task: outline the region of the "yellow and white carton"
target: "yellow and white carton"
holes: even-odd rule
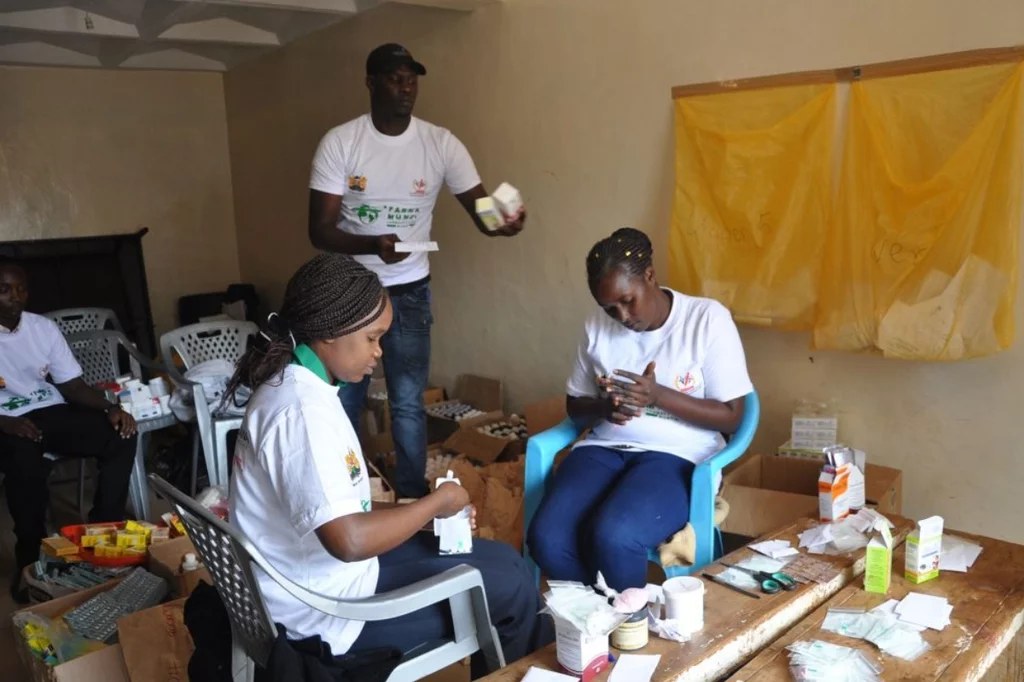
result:
[[[908,582],[919,584],[938,577],[941,555],[944,520],[939,516],[933,516],[918,522],[915,528],[906,539],[906,550],[905,577]]]
[[[864,589],[868,592],[883,594],[887,593],[891,584],[892,568],[893,538],[887,520],[883,518],[875,521],[874,528],[877,532],[870,541],[866,549],[864,581]]]

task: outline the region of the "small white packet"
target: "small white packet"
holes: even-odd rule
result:
[[[454,516],[447,518],[434,518],[434,533],[439,539],[439,554],[443,555],[462,554],[472,553],[471,507],[467,506]],[[446,483],[453,483],[461,485],[459,479],[455,478],[453,472],[449,470],[446,477],[436,479],[436,489]]]

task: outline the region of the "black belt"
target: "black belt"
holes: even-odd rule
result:
[[[395,285],[386,288],[386,289],[390,297],[400,296],[412,292],[429,283],[430,281],[430,277],[429,275],[421,279],[413,282]]]

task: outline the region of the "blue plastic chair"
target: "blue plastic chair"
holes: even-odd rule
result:
[[[690,499],[690,521],[696,533],[695,563],[691,566],[662,567],[667,578],[688,575],[701,569],[723,555],[721,533],[714,523],[714,509],[716,493],[715,477],[727,466],[742,456],[750,445],[759,422],[760,406],[757,394],[754,390],[745,397],[744,416],[740,426],[725,448],[696,467],[693,476]],[[567,419],[557,426],[528,439],[525,469],[525,521],[524,530],[528,531],[549,483],[556,455],[578,438],[580,432],[571,420]],[[539,585],[541,575],[539,567],[532,560],[528,547],[524,542],[524,556]],[[661,565],[657,547],[648,552],[648,561]]]

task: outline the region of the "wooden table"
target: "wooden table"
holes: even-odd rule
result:
[[[881,663],[883,680],[901,681],[958,682],[995,681],[1018,682],[1024,679],[1024,547],[1005,542],[951,531],[955,534],[982,545],[984,549],[973,567],[966,573],[942,572],[939,578],[916,586],[903,579],[904,547],[894,552],[893,581],[888,595],[866,593],[859,582],[849,585],[730,678],[730,682],[789,682],[787,646],[795,641],[818,639],[863,650]],[[932,648],[913,663],[881,653],[869,643],[820,630],[820,626],[830,607],[873,608],[890,598],[902,600],[910,591],[946,597],[954,607],[950,625],[941,631],[928,630],[922,635]]]
[[[802,585],[794,591],[752,599],[705,579],[705,627],[688,642],[682,644],[661,639],[652,634],[649,645],[636,654],[661,654],[661,660],[652,682],[711,682],[725,677],[782,635],[863,573],[865,553],[861,550],[846,556],[820,556],[843,569],[830,583]],[[483,679],[487,682],[520,682],[531,666],[560,672],[553,644]],[[801,519],[763,538],[796,541],[799,533],[817,524],[812,519]],[[893,536],[900,545],[913,526],[911,521],[894,516],[892,520],[897,526]],[[726,556],[723,561],[734,564],[754,554],[750,549],[743,548]],[[719,573],[724,567],[708,566],[708,573]],[[607,680],[607,672],[597,679]]]

